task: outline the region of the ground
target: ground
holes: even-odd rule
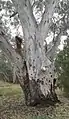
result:
[[[42,106],[38,105],[37,107],[32,107],[28,106],[28,108],[25,104],[24,97],[22,90],[18,84],[11,84],[4,82],[0,81],[0,119],[69,119],[69,102],[68,98],[65,97],[61,94],[63,93],[58,93],[58,96],[61,102],[61,104],[58,104],[58,103],[53,106],[53,105],[50,106],[46,105],[48,106],[44,105]],[[57,92],[59,92],[58,90]]]

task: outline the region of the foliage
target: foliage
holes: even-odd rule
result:
[[[65,92],[68,92],[69,90],[69,30],[68,32],[69,28],[69,8],[68,10],[69,6],[69,1],[68,0],[64,1],[61,1],[58,6],[57,9],[58,7],[58,15],[57,12],[55,16],[54,14],[53,20],[52,27],[51,25],[51,29],[55,35],[56,34],[59,32],[62,33],[62,36],[67,36],[67,40],[66,38],[67,41],[64,42],[64,49],[61,51],[57,50],[60,52],[58,54],[55,62],[57,74],[58,76],[58,82],[57,80],[58,85],[62,90],[63,88]],[[61,40],[63,40],[62,38]]]
[[[3,53],[1,50],[0,55],[0,80],[5,80],[6,81],[13,82],[12,71],[12,66],[10,62]]]
[[[11,0],[4,1],[6,0],[2,1],[2,0],[0,2],[0,25],[5,29],[6,33],[12,36],[13,33],[13,38],[17,33],[20,34],[19,29],[21,26],[21,25],[20,21],[18,17],[18,13],[17,13],[15,8]],[[15,14],[15,15],[14,16],[14,14]]]
[[[55,63],[57,72],[60,85],[61,89],[63,87],[66,92],[68,92],[69,90],[69,38],[65,43],[64,49],[61,51],[59,53],[56,59],[56,62]]]

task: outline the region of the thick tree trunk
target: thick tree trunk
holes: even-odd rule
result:
[[[25,59],[23,69],[23,79],[21,79],[25,82],[22,84],[21,82],[20,84],[23,90],[24,90],[26,103],[28,105],[35,105],[44,101],[44,102],[53,101],[53,102],[58,100],[56,95],[54,86],[55,74],[55,70],[54,65],[47,57],[45,53],[45,47],[43,46],[45,38],[47,35],[47,34],[49,27],[50,22],[51,24],[51,19],[53,11],[54,11],[55,5],[57,1],[55,3],[55,0],[49,1],[49,5],[45,7],[49,7],[48,12],[46,8],[46,11],[44,15],[40,25],[37,25],[37,24],[32,13],[31,5],[29,0],[14,0],[15,2],[16,8],[18,5],[18,8],[17,8],[21,21],[23,28],[24,37],[25,41]],[[44,26],[44,31],[43,29]]]
[[[42,57],[44,55],[45,58],[45,56],[46,55],[42,54],[41,46],[40,48],[39,42],[37,42],[38,38],[40,39],[40,34],[38,34],[36,35],[35,44],[33,44],[35,43],[31,41],[34,39],[30,38],[32,39],[29,38],[28,40],[29,40],[31,45],[30,46],[28,42],[26,45],[26,56],[25,58],[23,57],[21,49],[16,49],[16,53],[15,51],[10,45],[8,42],[8,40],[6,36],[5,37],[5,33],[4,35],[0,34],[0,45],[3,50],[13,62],[15,65],[14,77],[16,75],[17,75],[19,83],[23,90],[25,95],[25,100],[27,105],[35,105],[44,101],[45,102],[49,101],[49,100],[53,101],[57,100],[56,93],[55,95],[55,90],[53,81],[54,77],[54,67],[52,63],[50,63],[49,58],[48,60],[46,56],[46,60],[44,60],[44,63]],[[27,40],[27,35],[25,36],[26,38]],[[46,63],[45,64],[47,65],[44,65],[44,64],[45,61]],[[1,29],[0,29],[1,32],[3,30]],[[37,33],[39,33],[38,31]],[[36,37],[38,36],[39,36],[39,37]],[[48,66],[47,64],[48,62]]]
[[[27,39],[30,41],[31,45],[30,46],[27,42],[26,46],[27,48],[26,55],[25,68],[24,66],[25,74],[24,72],[25,76],[23,77],[24,81],[24,86],[21,87],[24,87],[26,102],[27,105],[32,104],[30,105],[34,105],[42,102],[44,101],[48,102],[46,101],[57,101],[57,97],[55,93],[55,88],[53,87],[55,87],[54,83],[55,77],[55,69],[53,63],[50,62],[44,54],[42,54],[41,48],[39,49],[40,46],[38,44],[34,45],[35,44],[31,41],[33,40]]]

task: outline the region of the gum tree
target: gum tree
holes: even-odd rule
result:
[[[47,36],[51,23],[52,16],[59,1],[57,0],[36,0],[30,1],[32,0],[13,0],[13,4],[15,5],[17,13],[19,14],[19,17],[22,25],[24,37],[24,49],[23,51],[21,47],[22,41],[18,36],[15,38],[16,40],[17,47],[15,51],[9,44],[5,35],[2,30],[0,30],[1,34],[0,40],[1,42],[1,46],[4,50],[6,53],[15,64],[14,77],[17,75],[19,82],[24,92],[25,96],[26,104],[29,105],[35,105],[39,103],[51,101],[53,101],[53,102],[58,100],[55,91],[54,84],[55,86],[54,80],[55,82],[55,71],[54,62],[50,60],[51,56],[55,56],[54,55],[55,50],[57,45],[53,39],[53,48],[52,46],[51,50],[47,50],[47,44],[45,40],[45,39]],[[35,18],[35,14],[33,11],[36,7],[38,13],[39,9],[41,9],[41,19],[39,23],[37,21]],[[55,38],[58,43],[57,39],[59,38]]]

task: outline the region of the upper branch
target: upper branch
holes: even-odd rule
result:
[[[52,16],[55,10],[57,3],[58,5],[59,0],[51,0],[47,1],[49,2],[45,1],[45,10],[43,14],[42,19],[40,24],[42,35],[45,37],[43,38],[44,40],[47,36],[48,31],[50,27],[52,19]]]
[[[33,14],[33,12],[30,1],[28,0],[29,8],[29,15],[30,15],[32,19],[35,24],[36,26],[37,24],[37,23]]]
[[[12,0],[15,5],[17,11],[20,17],[20,19],[24,26],[25,24],[28,29],[28,25],[31,25],[33,27],[35,24],[37,27],[37,23],[33,14],[33,12],[30,1],[28,0]]]
[[[53,61],[57,54],[58,49],[58,45],[59,46],[61,41],[60,38],[62,34],[61,30],[58,35],[57,35],[55,39],[52,43],[53,44],[47,52],[46,54],[49,59],[51,59],[51,61]]]

